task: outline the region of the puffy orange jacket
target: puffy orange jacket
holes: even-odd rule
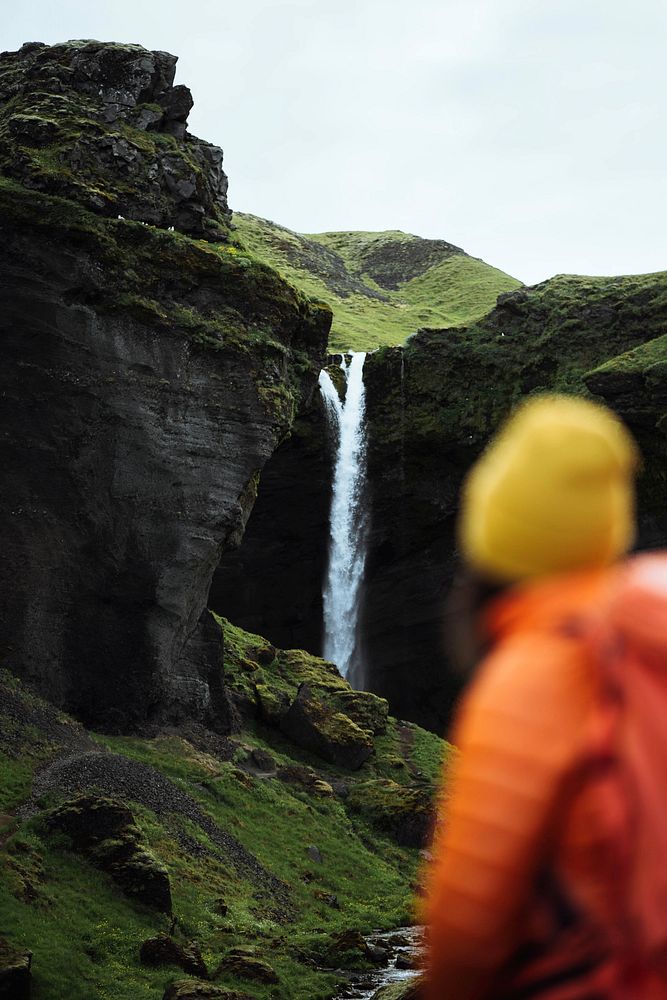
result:
[[[599,653],[591,654],[590,626],[602,608],[607,619],[615,608],[624,628],[656,639],[661,669],[667,662],[667,602],[662,594],[651,619],[644,592],[628,583],[627,565],[609,570],[572,574],[514,588],[493,603],[486,622],[494,643],[460,708],[452,739],[459,753],[443,784],[442,822],[436,835],[427,906],[429,934],[428,1000],[513,1000],[536,997],[552,1000],[666,1000],[667,966],[658,953],[667,942],[667,859],[661,846],[667,842],[667,763],[653,794],[653,823],[661,835],[645,843],[645,853],[657,867],[652,874],[629,859],[628,844],[642,842],[631,832],[642,820],[623,788],[624,775],[610,765],[613,747],[605,747],[605,724],[618,716],[614,703],[604,716]],[[629,944],[644,913],[655,953],[650,966]],[[667,676],[644,683],[645,704],[660,683],[663,708],[667,706]],[[626,564],[662,562],[663,581],[667,581],[667,559],[658,555]],[[639,903],[631,914],[628,909],[630,875]],[[651,878],[665,884],[651,888]]]

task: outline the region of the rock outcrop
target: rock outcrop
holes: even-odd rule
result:
[[[195,942],[187,942],[183,944],[174,939],[171,935],[162,932],[157,935],[147,939],[141,944],[139,956],[142,964],[159,967],[166,966],[174,966],[180,968],[188,974],[204,979],[208,979],[208,971],[200,950],[199,945]]]
[[[280,718],[280,729],[293,743],[330,763],[349,770],[357,770],[373,753],[373,741],[367,731],[361,728],[344,713],[334,711],[316,697],[307,685],[303,684],[289,707]]]
[[[83,795],[67,801],[49,814],[45,821],[48,828],[63,833],[70,839],[73,849],[84,854],[92,864],[109,874],[126,895],[163,913],[171,913],[171,888],[167,870],[145,846],[131,811],[120,801],[93,795]]]
[[[90,39],[51,46],[29,42],[17,52],[0,54],[0,170],[29,188],[70,198],[94,211],[113,217],[118,215],[206,238],[224,239],[228,234],[231,214],[227,204],[227,179],[222,168],[222,150],[187,133],[187,119],[194,102],[187,86],[173,86],[177,57],[166,52],[151,52],[139,45],[104,44]]]
[[[175,58],[133,46],[69,43],[51,48],[35,46],[0,57],[0,126],[4,141],[17,114],[31,117],[31,136],[13,133],[11,156],[0,162],[0,319],[5,352],[1,383],[5,485],[1,494],[0,653],[12,670],[33,682],[44,695],[97,727],[120,730],[157,722],[195,717],[228,732],[234,720],[223,686],[221,641],[205,610],[211,577],[223,551],[238,542],[255,498],[261,469],[290,427],[297,408],[311,396],[324,353],[331,313],[300,295],[265,266],[230,244],[194,240],[177,229],[203,234],[178,215],[177,197],[150,157],[167,147],[184,164],[199,146],[176,127],[187,103],[182,89],[171,87]],[[207,235],[218,237],[227,217],[220,179],[205,159],[198,168],[196,202],[218,220]],[[96,147],[109,131],[121,139],[145,137],[135,173]],[[79,125],[90,160],[71,173],[61,159]],[[85,187],[103,190],[105,205],[93,204]],[[145,209],[154,196],[154,215]]]

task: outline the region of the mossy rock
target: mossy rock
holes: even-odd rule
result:
[[[154,937],[146,939],[142,944],[140,950],[140,960],[143,964],[151,966],[175,966],[190,974],[204,979],[208,979],[208,971],[199,947],[196,942],[179,943],[170,935],[163,932]]]
[[[168,986],[163,995],[163,1000],[255,1000],[250,995],[241,992],[220,987],[210,983],[204,983],[191,980],[179,980]]]
[[[28,187],[70,198],[101,214],[129,218],[215,240],[228,239],[230,213],[226,201],[227,179],[222,169],[222,150],[186,133],[186,120],[193,103],[188,88],[173,85],[176,57],[164,52],[152,52],[138,45],[109,44],[90,40],[48,46],[36,43],[0,55],[0,170]]]
[[[125,805],[111,798],[86,794],[78,796],[51,811],[45,818],[45,828],[64,833],[70,840],[74,849],[82,852],[94,864],[113,878],[127,895],[136,899],[146,905],[166,913],[171,913],[171,890],[167,870],[142,843],[142,837],[131,812]]]
[[[237,948],[229,951],[221,961],[213,974],[213,979],[230,976],[245,980],[268,984],[275,984],[279,982],[279,977],[270,964],[263,959],[243,948]]]
[[[313,695],[308,685],[302,684],[294,701],[280,721],[281,731],[297,745],[315,754],[329,763],[351,770],[357,770],[373,753],[374,745],[369,733],[361,728],[347,716],[342,713],[333,711]]]
[[[381,778],[355,783],[351,788],[347,803],[351,810],[363,816],[381,831],[388,833],[401,845],[422,848],[427,844],[435,821],[435,814],[432,789],[399,784],[389,779]]]
[[[285,693],[267,684],[254,684],[254,689],[258,713],[261,719],[269,725],[278,726],[289,707],[289,699]]]
[[[349,929],[331,935],[330,942],[325,953],[325,960],[330,966],[341,969],[354,970],[368,969],[374,964],[368,944],[362,933],[355,929]]]
[[[334,694],[332,701],[334,705],[361,728],[368,730],[374,735],[383,734],[387,728],[388,713],[389,709],[388,702],[383,698],[370,692],[350,690]]]

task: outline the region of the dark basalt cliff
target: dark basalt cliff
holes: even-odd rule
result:
[[[3,489],[0,494],[0,657],[14,672],[30,679],[45,696],[94,725],[119,729],[186,716],[200,718],[222,730],[230,726],[230,711],[222,681],[220,634],[205,611],[210,580],[223,550],[238,541],[253,503],[261,468],[289,429],[297,407],[312,394],[324,351],[331,316],[233,245],[191,239],[177,230],[223,236],[227,219],[220,151],[187,136],[184,123],[191,102],[185,88],[171,87],[175,57],[137,47],[77,42],[51,48],[30,46],[0,59],[0,316],[4,353],[1,376]],[[194,190],[173,181],[190,172]],[[131,163],[113,143],[132,147]]]
[[[400,348],[388,349],[369,356],[366,369],[372,521],[363,627],[368,653],[370,688],[388,699],[393,710],[439,731],[447,721],[461,684],[448,663],[445,638],[445,601],[457,563],[455,528],[459,489],[465,473],[512,406],[529,393],[550,390],[593,394],[602,398],[625,419],[638,440],[645,460],[639,486],[640,546],[667,544],[667,438],[666,434],[667,372],[667,274],[618,278],[557,277],[537,286],[501,296],[495,309],[475,325],[458,330],[422,331]]]
[[[442,732],[461,686],[446,656],[444,608],[456,565],[455,525],[461,480],[496,427],[516,402],[527,394],[551,389],[599,395],[623,416],[639,440],[646,461],[640,483],[640,545],[667,544],[667,439],[665,435],[667,404],[667,274],[608,279],[557,277],[534,288],[503,295],[492,313],[468,328],[420,331],[401,347],[386,348],[368,356],[365,369],[369,447],[368,464],[370,532],[362,623],[368,688],[388,699],[393,712]],[[223,572],[230,562],[256,581],[252,599],[262,609],[264,633],[274,640],[296,642],[319,652],[320,624],[318,603],[324,560],[316,574],[311,554],[316,535],[321,552],[325,548],[328,481],[322,474],[322,456],[326,455],[326,429],[316,396],[308,423],[302,424],[270,461],[272,487],[256,509],[273,512],[250,522],[241,548],[223,559]],[[230,616],[251,626],[242,587],[225,595]],[[289,562],[303,567],[302,574],[274,572]]]

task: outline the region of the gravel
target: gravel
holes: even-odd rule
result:
[[[292,913],[289,886],[263,867],[259,861],[230,834],[219,826],[200,806],[194,799],[153,767],[120,755],[97,750],[62,757],[36,774],[31,797],[21,810],[21,815],[26,818],[39,812],[38,800],[50,791],[77,793],[93,790],[129,802],[136,802],[151,810],[170,826],[182,847],[194,854],[208,854],[231,863],[240,875],[262,890],[269,893],[277,905],[277,914],[286,920]],[[190,836],[174,827],[174,820],[183,816],[199,827],[220,850],[214,852]]]

